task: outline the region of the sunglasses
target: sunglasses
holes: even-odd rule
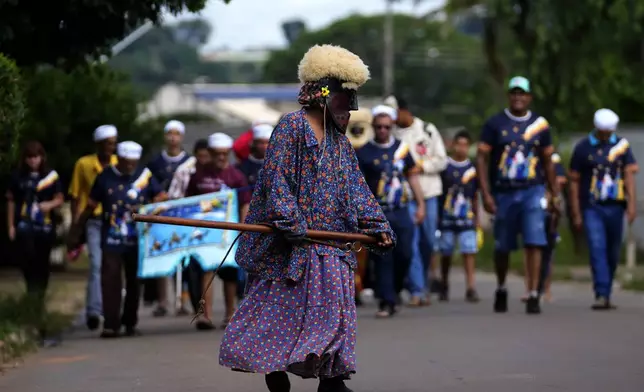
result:
[[[377,129],[381,129],[390,130],[392,127],[388,125],[377,125],[373,128]]]

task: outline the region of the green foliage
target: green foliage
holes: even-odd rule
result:
[[[0,0],[0,51],[15,59],[19,66],[32,66],[44,63],[56,65],[62,62],[71,66],[85,63],[87,56],[95,58],[102,54],[109,54],[111,46],[147,21],[159,22],[165,12],[177,15],[186,11],[193,12],[201,11],[206,6],[206,0],[164,0],[146,1],[128,0],[122,1],[100,0],[89,1],[79,0],[60,0],[53,2],[45,2],[37,6],[27,1]]]
[[[48,152],[49,161],[65,180],[70,177],[75,161],[81,156],[95,151],[92,135],[95,128],[102,124],[113,124],[118,128],[120,140],[135,140],[147,150],[155,146],[162,141],[161,128],[151,129],[149,123],[137,123],[139,98],[126,76],[103,65],[84,65],[76,68],[68,73],[56,68],[43,69],[25,75],[27,100],[29,111],[23,131],[24,139],[36,139],[42,142]]]
[[[433,22],[407,15],[394,15],[394,40],[396,68],[395,79],[395,92],[408,100],[414,113],[438,125],[455,124],[477,127],[482,123],[483,115],[494,101],[494,96],[484,101],[479,98],[489,90],[490,80],[482,66],[478,40],[462,35],[443,23]],[[286,49],[273,52],[265,66],[264,77],[266,82],[281,83],[297,83],[297,67],[304,53],[314,44],[334,44],[344,47],[360,56],[370,68],[372,78],[361,90],[361,94],[368,96],[380,96],[383,90],[383,16],[366,16],[356,15],[338,21],[325,28],[315,31],[305,31]]]
[[[0,175],[5,174],[10,167],[16,155],[17,147],[19,141],[20,131],[25,113],[25,103],[20,78],[20,72],[12,60],[0,54],[0,135]]]
[[[641,121],[640,109],[644,103],[644,97],[640,92],[644,86],[642,76],[642,54],[641,37],[644,24],[644,3],[630,0],[587,0],[572,2],[553,0],[534,1],[524,0],[483,0],[479,1],[450,0],[446,8],[455,15],[474,5],[486,6],[487,10],[486,27],[483,42],[490,71],[501,87],[511,75],[522,74],[530,78],[533,84],[536,108],[556,126],[559,132],[577,132],[591,128],[592,113],[600,107],[609,107],[618,112],[623,122]]]

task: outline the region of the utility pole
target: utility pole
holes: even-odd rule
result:
[[[386,4],[386,11],[384,20],[383,65],[383,94],[385,97],[394,93],[394,42],[393,19],[393,4],[398,0],[385,0]]]

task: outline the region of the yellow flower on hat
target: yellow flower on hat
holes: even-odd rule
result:
[[[322,92],[322,96],[325,97],[329,96],[330,92],[328,87],[326,86],[324,87],[322,87],[321,92]]]

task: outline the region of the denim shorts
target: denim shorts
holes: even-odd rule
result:
[[[461,254],[476,254],[478,251],[476,230],[472,229],[471,230],[457,231],[441,231],[441,236],[439,242],[439,247],[440,251],[443,256],[449,256],[453,254],[457,245]]]
[[[503,252],[510,252],[519,248],[518,236],[521,235],[523,246],[543,247],[548,244],[546,233],[546,228],[544,224],[546,211],[544,210],[545,198],[545,187],[541,185],[524,188],[495,194],[495,199],[497,210],[494,223],[495,250]]]

